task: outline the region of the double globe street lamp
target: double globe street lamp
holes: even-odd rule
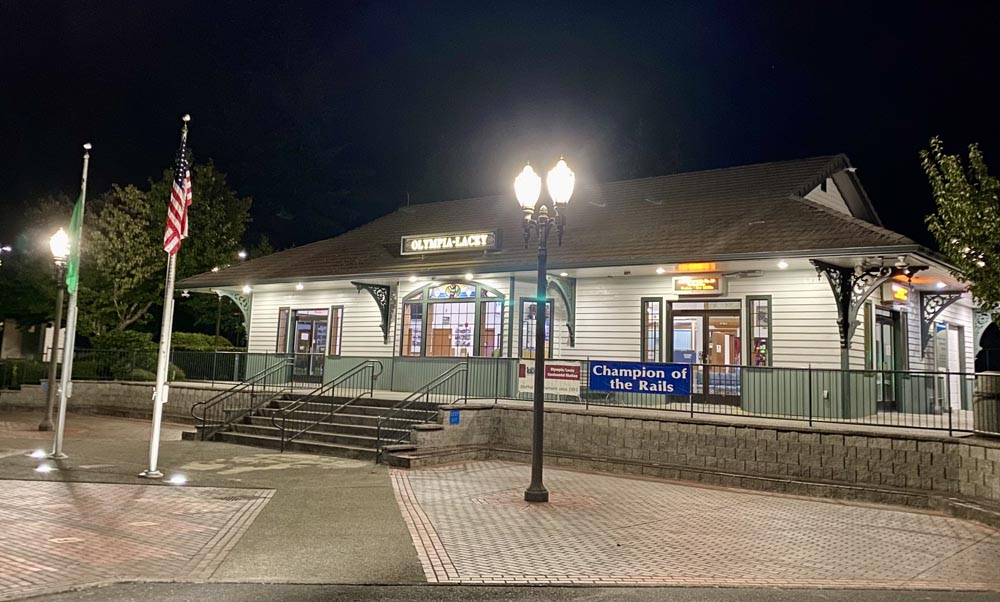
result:
[[[554,168],[548,172],[546,180],[547,189],[552,202],[551,215],[546,204],[538,205],[541,188],[541,179],[528,163],[515,179],[514,183],[516,198],[524,213],[523,232],[526,247],[533,233],[538,237],[537,301],[536,308],[534,385],[531,481],[523,496],[526,502],[548,502],[549,494],[543,483],[543,447],[545,370],[547,286],[547,247],[548,237],[554,226],[556,231],[558,244],[561,245],[565,226],[565,212],[573,192],[575,184],[575,175],[561,158]]]
[[[50,431],[53,427],[52,420],[56,389],[56,380],[58,363],[59,341],[61,327],[65,285],[65,272],[70,249],[69,237],[63,229],[60,229],[51,237],[49,243],[56,269],[56,282],[57,286],[56,307],[54,315],[52,341],[50,350],[46,414],[38,427],[39,431]]]

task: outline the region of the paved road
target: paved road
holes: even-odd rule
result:
[[[33,602],[198,602],[254,602],[265,600],[288,602],[595,602],[613,602],[624,600],[639,602],[950,602],[997,602],[997,594],[978,592],[948,592],[809,590],[695,588],[618,588],[530,587],[408,586],[389,587],[381,586],[240,585],[230,584],[190,585],[183,584],[123,584],[102,588],[34,598]]]
[[[522,496],[530,474],[529,466],[499,462],[480,462],[416,471],[394,471],[393,481],[429,582],[474,584],[622,584],[821,587],[1000,590],[1000,532],[978,524],[926,512],[911,512],[884,506],[863,505],[553,469],[545,471],[552,502],[543,506],[524,503]]]

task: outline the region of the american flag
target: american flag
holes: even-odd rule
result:
[[[179,148],[175,164],[174,177],[170,202],[168,208],[163,247],[168,254],[176,254],[180,248],[182,239],[186,238],[188,234],[188,223],[187,216],[188,208],[192,203],[192,192],[190,174],[190,166],[187,155],[186,142],[184,140]]]

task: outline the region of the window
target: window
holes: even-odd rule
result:
[[[288,325],[290,308],[286,307],[279,308],[277,328],[276,353],[288,353]]]
[[[420,303],[405,303],[403,313],[403,338],[402,342],[401,355],[406,356],[420,356],[422,347],[423,315],[422,311],[424,306]]]
[[[747,297],[747,324],[749,332],[750,356],[749,366],[771,366],[771,340],[771,296]]]
[[[538,304],[534,299],[522,298],[520,310],[521,322],[519,345],[521,358],[535,358],[536,346],[536,331]],[[551,326],[554,313],[554,305],[552,300],[547,300],[546,304],[545,325],[545,339],[547,343],[546,357],[552,357],[552,347]]]
[[[504,308],[503,295],[481,284],[464,282],[429,285],[404,298],[400,356],[457,357],[480,356],[498,356],[501,352]]]
[[[426,355],[433,357],[464,357],[473,355],[473,324],[475,324],[475,302],[462,302],[460,303],[430,303],[427,307],[427,337]]]
[[[488,301],[481,303],[482,311],[480,321],[479,346],[479,357],[500,357],[502,350],[503,318],[504,309],[502,301]],[[484,290],[484,297],[488,296]]]
[[[641,303],[641,361],[648,362],[662,362],[662,300],[658,298],[642,298]]]
[[[339,306],[331,307],[330,313],[329,330],[329,344],[328,355],[333,356],[341,356],[343,315],[343,307]]]

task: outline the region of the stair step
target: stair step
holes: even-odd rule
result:
[[[369,406],[374,406],[386,408],[390,408],[400,403],[402,399],[384,399],[366,396],[359,399]],[[312,398],[308,403],[316,403],[327,405],[331,403],[340,404],[345,402],[353,397],[339,396],[322,396]],[[414,402],[411,407],[422,409],[436,409],[439,404],[430,402]],[[285,401],[298,401],[311,396],[306,395],[290,394],[282,396]]]
[[[369,449],[376,449],[378,445],[378,439],[374,433],[369,436],[320,431],[308,431],[297,436],[295,440],[306,440],[337,444]],[[273,436],[280,439],[280,430],[270,426],[263,426],[247,424],[234,425],[232,430],[226,432],[235,432],[266,436]],[[409,435],[408,431],[393,437],[387,435],[383,436],[383,443],[393,443],[402,438],[406,439]],[[294,435],[296,431],[289,429],[288,436]]]
[[[289,418],[284,424],[289,431],[293,432],[309,426],[311,432],[318,432],[353,435],[370,436],[377,436],[379,429],[373,420],[372,424],[355,424],[338,421],[339,415],[334,415],[330,420],[315,424],[315,420],[301,420]],[[402,428],[398,425],[394,427],[383,425],[381,429],[384,438],[389,437],[397,438],[409,431],[409,424]],[[270,417],[258,416],[249,418],[248,424],[257,426],[274,427]],[[283,424],[279,419],[278,425]]]
[[[377,452],[373,449],[348,445],[330,443],[312,440],[297,440],[285,443],[285,450],[343,457],[365,460],[374,460]],[[274,449],[280,449],[281,441],[279,437],[235,432],[226,432],[215,435],[217,440],[229,443]]]
[[[338,416],[344,414],[369,416],[373,417],[384,416],[390,413],[390,409],[359,404],[355,403],[341,409],[334,414]],[[438,410],[405,409],[391,412],[393,419],[398,418],[423,422],[436,415]],[[290,413],[300,413],[304,416],[315,416],[314,420],[330,413],[330,406],[322,405],[305,404],[296,408]],[[286,406],[262,408],[257,412],[261,415],[270,415],[280,411]]]

